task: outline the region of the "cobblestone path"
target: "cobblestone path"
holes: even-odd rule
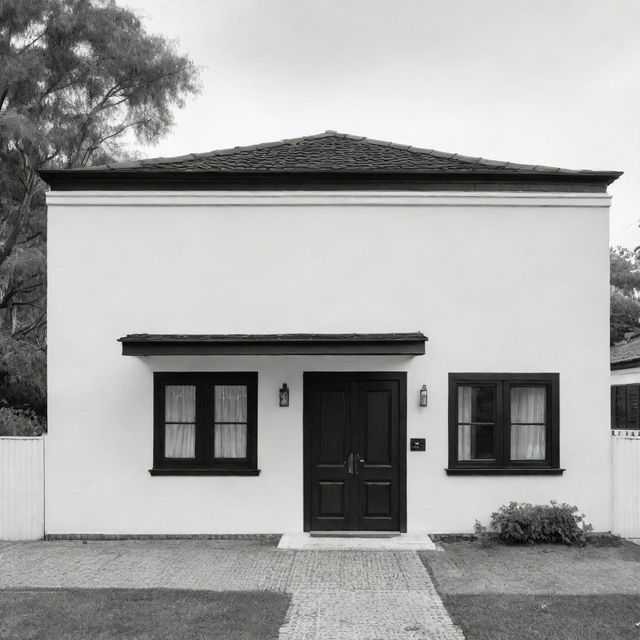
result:
[[[192,540],[148,540],[144,541],[105,541],[84,543],[73,541],[21,543],[0,546],[0,588],[162,588],[215,590],[258,590],[292,592],[292,603],[280,634],[281,640],[463,640],[463,634],[451,621],[427,573],[415,552],[317,551],[295,551],[277,550],[274,545],[258,541]]]
[[[287,618],[280,632],[280,640],[464,640],[463,634],[452,622],[437,593],[430,578],[415,552],[298,552],[287,588],[294,594]]]

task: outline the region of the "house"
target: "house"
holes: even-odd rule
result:
[[[640,430],[640,335],[629,334],[624,341],[611,347],[610,354],[611,380],[611,428],[615,430]]]
[[[611,529],[611,503],[608,380],[608,187],[621,173],[564,169],[486,160],[389,143],[329,131],[319,135],[201,154],[40,173],[52,189],[48,194],[49,433],[46,449],[46,526],[48,534],[171,535],[338,531],[461,532],[509,500],[543,503],[553,498],[579,505],[597,530]]]

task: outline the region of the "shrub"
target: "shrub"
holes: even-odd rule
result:
[[[43,434],[46,430],[46,425],[43,419],[39,416],[30,407],[13,407],[4,405],[0,405],[0,436],[38,436]]]
[[[484,548],[493,547],[495,544],[495,535],[488,532],[487,527],[482,525],[480,521],[476,519],[474,526],[474,536],[476,541],[479,542],[480,546]]]
[[[516,544],[551,543],[577,544],[581,545],[585,544],[587,535],[592,529],[591,525],[585,522],[585,514],[579,514],[577,507],[551,501],[550,505],[534,505],[527,503],[512,502],[499,508],[491,517],[491,526],[497,530],[499,541]]]

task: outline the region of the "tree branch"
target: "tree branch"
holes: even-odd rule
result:
[[[37,42],[45,36],[47,32],[47,28],[45,27],[41,33],[35,38],[30,42],[26,44],[23,48],[18,51],[17,52],[17,56],[21,55]]]
[[[42,311],[42,313],[37,317],[35,321],[30,324],[17,330],[13,333],[14,337],[23,337],[35,330],[41,326],[46,322],[46,311]]]
[[[21,245],[27,244],[38,237],[42,235],[42,231],[38,231],[25,239],[15,243]]]
[[[13,248],[19,235],[21,225],[21,221],[27,210],[30,204],[32,196],[32,190],[28,189],[24,197],[21,205],[14,217],[13,226],[6,240],[0,247],[0,265],[2,265],[9,255]]]

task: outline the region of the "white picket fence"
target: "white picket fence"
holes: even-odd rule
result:
[[[640,538],[640,431],[634,431],[614,430],[612,434],[612,463],[613,485],[613,532],[626,538]]]
[[[45,436],[40,437],[0,437],[0,540],[35,540],[44,537],[44,456]]]
[[[44,484],[44,458],[45,436],[36,438],[0,437],[0,540],[34,540],[43,538],[45,530]],[[634,432],[618,430],[612,432],[613,516],[612,532],[630,538],[640,538],[640,431]]]

